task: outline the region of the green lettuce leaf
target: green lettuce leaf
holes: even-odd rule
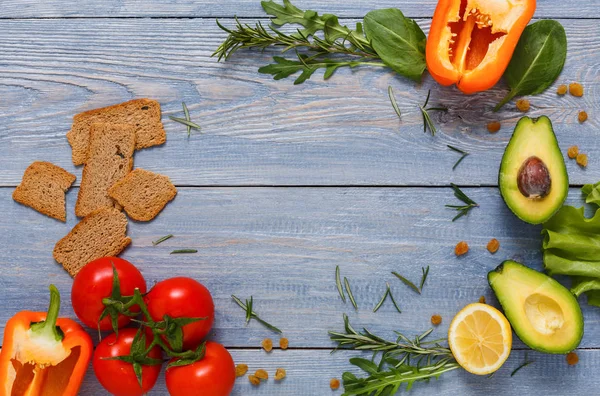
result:
[[[600,206],[600,182],[599,182],[595,184],[587,184],[582,187],[582,192],[585,197],[585,202],[588,203],[592,203],[597,205]]]

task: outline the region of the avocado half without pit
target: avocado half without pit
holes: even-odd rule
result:
[[[549,219],[562,205],[567,197],[569,184],[565,163],[549,118],[543,116],[536,119],[524,117],[519,120],[504,153],[500,168],[498,182],[503,199],[512,212],[522,220],[532,224],[540,224]]]
[[[488,281],[503,308],[505,314],[517,336],[528,346],[535,350],[550,353],[567,353],[575,349],[579,344],[583,335],[583,316],[579,305],[574,295],[557,281],[546,275],[513,261],[506,261],[488,274]]]

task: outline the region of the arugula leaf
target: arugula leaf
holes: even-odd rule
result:
[[[565,30],[559,22],[552,20],[541,20],[526,27],[519,41],[508,66],[504,74],[504,78],[508,84],[511,90],[494,109],[495,112],[517,95],[536,95],[546,90],[556,79],[562,71],[566,59],[567,47],[567,40]]]
[[[582,187],[582,193],[586,196],[585,198],[585,202],[588,203],[592,203],[597,205],[600,206],[600,182],[599,182],[595,184],[587,184]]]
[[[386,65],[398,73],[415,81],[420,81],[426,67],[425,52],[426,36],[414,20],[405,17],[400,10],[392,8],[371,11],[364,17],[364,29],[367,37],[371,42],[374,49]]]
[[[259,73],[267,74],[271,74],[275,80],[279,80],[301,71],[301,75],[294,81],[295,85],[303,83],[312,76],[315,71],[320,68],[325,68],[324,79],[328,80],[338,68],[345,66],[353,68],[361,64],[361,62],[351,61],[348,62],[329,59],[311,60],[305,55],[298,55],[298,60],[294,61],[278,56],[273,57],[275,64],[269,64],[258,69]]]

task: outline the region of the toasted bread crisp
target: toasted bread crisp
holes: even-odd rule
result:
[[[12,196],[14,200],[22,204],[30,207],[45,215],[66,222],[65,193],[71,186],[75,180],[76,176],[49,162],[36,161],[27,168],[21,182],[14,191]]]
[[[75,209],[76,216],[84,217],[93,211],[105,207],[114,207],[114,201],[108,196],[108,189],[117,181],[129,173],[133,166],[133,156],[135,145],[135,132],[132,126],[125,124],[92,124],[90,132],[90,141],[87,160],[83,171],[81,184]]]
[[[160,104],[156,101],[148,99],[136,99],[116,105],[80,113],[74,116],[71,130],[66,134],[72,149],[72,160],[75,165],[84,164],[87,156],[91,125],[97,123],[130,124],[135,128],[136,140],[136,150],[162,144],[166,141],[166,136],[161,119],[161,113]]]
[[[81,268],[91,261],[106,256],[116,256],[127,246],[131,243],[131,239],[126,236],[127,220],[126,215],[115,208],[106,207],[93,212],[80,221],[69,233],[56,244],[53,253],[54,258],[74,277]]]
[[[131,218],[138,221],[150,221],[176,196],[177,190],[168,177],[139,168],[136,169],[120,180],[109,189],[109,196],[116,200],[124,209]]]

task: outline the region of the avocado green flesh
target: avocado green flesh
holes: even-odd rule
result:
[[[579,304],[571,292],[551,277],[513,261],[505,261],[495,270],[488,273],[488,281],[503,308],[505,314],[515,332],[524,343],[533,349],[548,353],[568,353],[578,346],[583,335],[583,318]]]
[[[568,193],[569,182],[565,163],[549,118],[544,116],[537,119],[526,117],[520,119],[506,148],[501,163],[498,182],[502,196],[507,205],[515,215],[524,221],[534,224],[539,224],[549,219],[563,204]],[[518,187],[517,178],[522,165],[530,157],[537,157],[542,160],[549,172],[551,183],[550,190],[547,195],[542,198],[529,198],[523,195]]]

